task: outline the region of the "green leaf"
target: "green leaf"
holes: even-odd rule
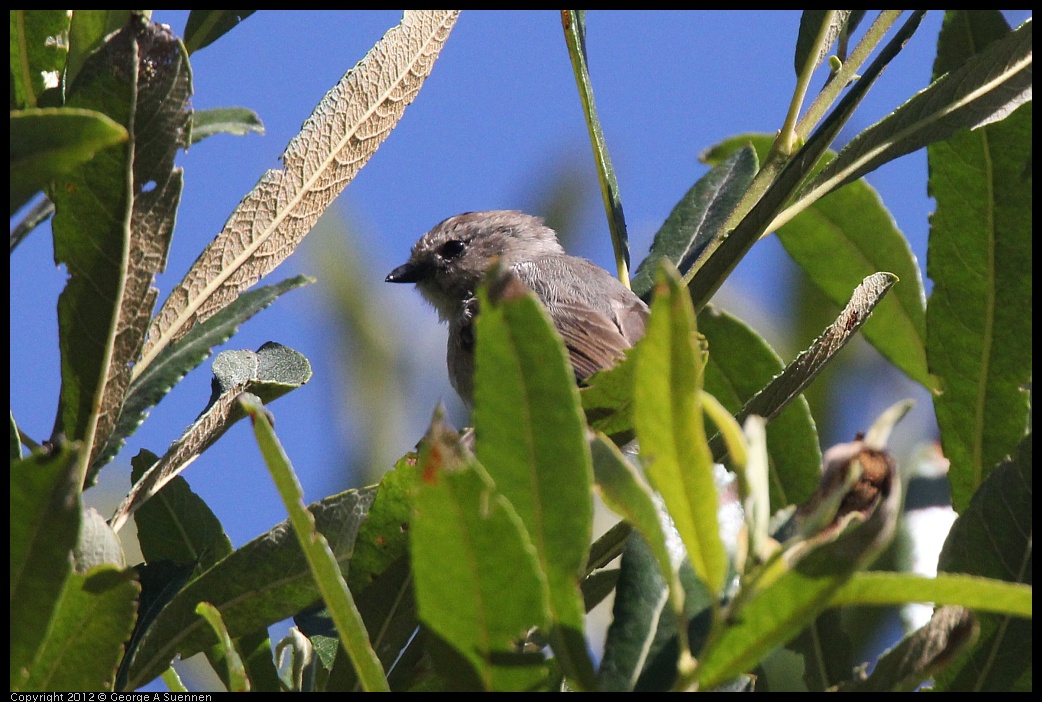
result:
[[[650,658],[654,657],[677,633],[677,618],[670,605],[669,587],[663,577],[658,557],[639,535],[633,535],[627,541],[623,551],[619,579],[613,604],[612,621],[606,637],[604,653],[598,675],[599,690],[607,691],[632,691]]]
[[[656,504],[652,491],[634,466],[626,459],[615,445],[602,435],[597,435],[590,441],[597,490],[608,507],[632,525],[643,536],[646,547],[651,553],[659,566],[664,583],[671,583],[677,577],[660,519],[660,509]]]
[[[359,674],[359,680],[364,691],[390,691],[384,669],[375,652],[352,595],[342,574],[338,560],[324,535],[317,530],[314,516],[306,509],[303,499],[303,490],[286,454],[272,428],[273,420],[256,395],[241,393],[239,402],[250,416],[262,455],[289,515],[289,521],[304,553],[309,569],[333,620],[341,643]],[[274,375],[281,375],[284,369],[276,369]]]
[[[218,638],[219,664],[215,668],[226,686],[229,692],[249,692],[251,688],[243,662],[239,655],[223,621],[219,609],[206,602],[200,602],[195,609],[196,613],[202,617],[211,628]]]
[[[921,576],[912,573],[880,572],[857,573],[839,589],[830,600],[829,606],[836,607],[858,605],[894,605],[918,602],[933,603],[937,605],[956,605],[981,612],[999,613],[1029,619],[1032,614],[1032,588],[1027,584],[1006,582],[1002,580],[962,574],[940,573],[934,577]]]
[[[850,183],[819,200],[777,231],[779,239],[795,262],[807,273],[811,280],[833,303],[843,306],[853,288],[865,277],[877,271],[886,271],[896,274],[900,281],[891,295],[881,302],[863,328],[861,333],[880,353],[913,379],[928,389],[934,388],[927,369],[925,346],[925,295],[920,269],[908,243],[874,189],[863,180]]]
[[[659,261],[666,257],[683,273],[690,268],[708,244],[719,234],[724,223],[750,184],[758,168],[758,160],[754,150],[747,146],[738,150],[699,179],[675,206],[655,236],[649,253],[636,270],[632,285],[635,293],[645,299],[652,288]]]
[[[60,92],[62,74],[68,57],[69,47],[68,37],[70,21],[69,11],[63,10],[12,10],[10,12],[10,70],[12,110],[32,107],[55,106],[60,103]]]
[[[287,618],[315,602],[319,593],[302,554],[300,545],[286,521],[238,549],[185,587],[160,614],[145,636],[140,649],[132,663],[128,689],[137,689],[163,672],[175,655],[187,657],[201,651],[215,641],[213,634],[194,614],[195,605],[202,600],[218,606],[232,636],[242,636]],[[350,560],[356,536],[374,496],[374,487],[360,490],[351,490],[328,497],[308,508],[315,517],[317,530],[325,535],[339,563],[344,564]]]
[[[610,626],[598,678],[600,689],[607,691],[665,691],[672,688],[676,680],[679,648],[677,641],[681,619],[670,603],[669,589],[654,555],[639,535],[634,535],[625,544]],[[695,574],[685,558],[678,568],[679,578],[683,592],[683,622],[690,622],[686,636],[692,640],[693,646],[701,642],[708,631],[712,611],[716,606],[715,598]],[[667,535],[671,551],[682,559],[682,546],[675,532]]]
[[[953,506],[960,513],[991,470],[1014,449],[1028,428],[1030,400],[1026,388],[1031,381],[1032,217],[1031,157],[1032,107],[1029,103],[1002,121],[971,132],[963,131],[928,148],[929,193],[938,203],[931,222],[927,275],[935,282],[927,310],[927,355],[931,371],[939,378],[941,391],[934,403],[944,454],[950,461]],[[948,77],[994,53],[1024,27],[981,49],[979,36],[970,39],[964,15],[954,15],[945,26],[940,43],[955,42],[966,52],[980,51]]]
[[[251,133],[264,134],[265,129],[258,115],[252,110],[246,108],[233,107],[229,108],[217,108],[193,112],[192,123],[191,143],[195,144],[205,138],[220,133],[226,133],[241,136]]]
[[[75,85],[78,76],[85,62],[102,44],[107,36],[125,27],[135,11],[147,17],[151,15],[151,10],[73,10],[69,33],[69,53],[65,77],[66,90]]]
[[[588,421],[591,428],[609,435],[621,446],[633,438],[633,421],[632,417],[637,348],[626,349],[625,358],[612,368],[601,370],[587,380],[586,386],[580,389],[580,400]]]
[[[861,333],[882,354],[912,378],[929,389],[934,386],[927,370],[925,351],[925,295],[920,268],[904,236],[899,230],[874,189],[863,180],[857,180],[819,200],[802,211],[776,231],[779,239],[789,254],[821,291],[838,306],[844,305],[853,289],[867,276],[877,271],[888,271],[897,275],[901,282],[890,297],[878,306]],[[701,157],[711,163],[726,157],[742,144],[751,143],[763,159],[773,143],[773,137],[765,134],[746,134],[726,140],[707,150]],[[831,161],[836,156],[829,150],[824,158]]]
[[[65,582],[72,572],[72,550],[76,544],[81,516],[80,493],[75,468],[80,447],[61,441],[53,452],[37,452],[25,458],[11,462],[10,475],[10,672],[11,691],[22,689],[29,675],[30,666],[46,636],[47,626],[57,606]]]
[[[497,691],[522,691],[545,684],[547,671],[541,654],[523,654],[518,647],[532,626],[545,626],[549,621],[544,575],[540,572],[536,552],[521,520],[507,499],[459,441],[458,435],[436,414],[422,449],[412,483],[413,516],[409,533],[417,605],[422,622],[455,652],[454,661],[435,656],[434,661],[451,689],[480,688]],[[483,342],[492,337],[486,333]]]
[[[190,54],[212,43],[235,27],[242,21],[255,12],[255,10],[192,10],[190,14],[184,30],[184,42]]]
[[[938,568],[944,572],[982,576],[1002,580],[1021,588],[1032,583],[1032,438],[1030,434],[1020,442],[1013,456],[992,472],[952,527],[939,557]],[[1032,661],[1032,625],[1030,620],[994,614],[980,615],[981,635],[977,646],[970,657],[945,671],[937,680],[939,689],[1011,690],[1030,689]],[[1027,613],[1031,611],[1031,594],[1028,586],[1026,596]],[[973,591],[988,599],[989,592],[974,586]],[[1002,605],[1005,599],[994,594],[995,601]],[[1007,603],[1005,611],[1013,611]]]
[[[712,593],[721,593],[728,567],[727,555],[720,537],[717,519],[717,492],[713,477],[712,457],[707,443],[698,394],[702,391],[703,368],[696,342],[695,318],[689,297],[682,288],[678,273],[668,264],[664,264],[658,275],[645,337],[639,342],[634,399],[634,421],[640,445],[640,456],[650,483],[661,495],[685,546],[695,571]]]
[[[201,573],[234,551],[231,543],[218,519],[203,500],[194,493],[183,478],[177,476],[134,514],[137,536],[145,562],[170,561],[183,565],[195,565]],[[158,457],[143,449],[132,461],[132,482],[139,481],[147,469],[157,461]]]
[[[136,599],[139,589],[132,569],[124,570],[109,565],[97,567],[85,574],[73,573],[67,580],[52,621],[47,629],[47,637],[37,656],[24,689],[44,691],[66,690],[89,691],[111,691],[124,643],[132,630],[136,614]]]
[[[10,197],[11,215],[52,181],[87,162],[98,152],[128,139],[127,130],[103,114],[92,110],[69,108],[49,108],[10,112]]]
[[[761,389],[782,372],[784,366],[780,358],[764,339],[737,318],[711,305],[698,314],[698,329],[707,339],[709,352],[705,370],[704,390],[717,398],[734,415]],[[788,505],[802,503],[814,492],[820,475],[821,455],[815,425],[806,400],[800,395],[767,425],[771,512]]]
[[[948,139],[963,128],[976,129],[1004,118],[1031,99],[1032,75],[1032,22],[1029,18],[1021,27],[992,43],[956,69],[938,77],[929,87],[918,93],[892,113],[851,140],[828,166],[802,190],[800,201],[812,201],[862,176],[889,161],[933,143]]]
[[[530,292],[517,298],[493,301],[483,294],[477,322],[474,425],[477,457],[495,483],[497,490],[512,504],[531,538],[548,585],[552,625],[549,634],[555,657],[575,685],[591,688],[594,675],[583,632],[585,611],[579,587],[592,534],[592,465],[577,389],[564,344],[556,334],[545,310]]]
[[[131,365],[139,356],[157,293],[151,286],[155,274],[164,267],[182,182],[182,172],[174,167],[174,155],[183,142],[191,84],[190,71],[180,43],[167,31],[137,17],[88,59],[68,100],[68,106],[101,111],[128,130],[131,139],[125,144],[108,148],[55,184],[51,192],[56,210],[53,226],[56,262],[66,264],[70,279],[58,302],[62,385],[55,431],[84,442],[89,450],[82,458],[85,485],[93,484],[97,472],[86,470],[114,428],[131,379]]]

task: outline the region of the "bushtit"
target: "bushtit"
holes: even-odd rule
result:
[[[461,213],[438,224],[415,243],[408,261],[387,275],[386,282],[413,283],[449,325],[447,360],[449,378],[454,388],[469,406],[473,401],[474,341],[473,320],[478,312],[476,290],[496,263],[537,295],[566,345],[577,382],[581,383],[597,371],[614,365],[622,358],[623,352],[644,335],[648,306],[605,270],[584,259],[565,254],[555,234],[541,219],[516,211],[489,211]]]

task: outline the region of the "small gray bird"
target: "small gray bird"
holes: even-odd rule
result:
[[[449,325],[447,360],[449,378],[456,391],[469,406],[473,401],[474,341],[473,321],[478,311],[476,290],[497,262],[535,293],[547,310],[568,351],[577,382],[581,383],[599,370],[614,366],[623,356],[623,352],[643,336],[649,307],[608,272],[584,259],[566,254],[553,231],[539,218],[516,211],[487,211],[462,213],[443,221],[421,237],[412,249],[410,259],[387,275],[386,282],[414,284]]]

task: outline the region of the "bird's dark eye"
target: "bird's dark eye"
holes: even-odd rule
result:
[[[446,260],[453,260],[463,253],[465,246],[464,242],[457,240],[450,240],[442,245],[439,250],[439,255]]]

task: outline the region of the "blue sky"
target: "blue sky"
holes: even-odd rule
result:
[[[557,11],[464,11],[431,75],[396,129],[332,207],[351,224],[366,289],[389,310],[385,324],[402,334],[424,370],[391,453],[399,456],[416,444],[439,397],[462,417],[444,374],[444,330],[413,288],[381,282],[421,234],[445,217],[467,210],[535,207],[554,182],[547,174],[565,165],[585,183],[577,238],[568,248],[613,271],[614,265],[581,108]],[[699,152],[729,136],[745,132],[774,132],[781,125],[795,81],[792,54],[800,18],[799,12],[590,12],[587,18],[587,46],[598,110],[619,180],[636,267],[672,206],[707,169],[696,160]],[[258,112],[267,134],[208,138],[177,159],[185,169],[185,187],[166,274],[157,282],[162,300],[266,169],[279,167],[279,155],[322,97],[400,17],[400,11],[261,11],[192,58],[196,109],[242,105]],[[352,418],[345,406],[326,289],[321,282],[290,293],[246,324],[225,348],[255,348],[272,339],[308,355],[314,369],[313,382],[271,405],[278,431],[310,501],[362,482],[342,469],[352,445]],[[54,266],[49,226],[24,242],[11,258],[11,407],[20,426],[38,440],[50,433],[59,386],[55,305],[66,274]],[[237,547],[286,517],[245,423],[236,427],[183,474],[195,491],[207,499]],[[757,245],[718,296],[774,343],[783,343],[787,269],[782,248],[771,237]],[[105,474],[114,491],[129,489],[129,459],[143,446],[160,454],[200,412],[209,394],[209,361],[205,362],[162,403]],[[933,12],[867,97],[848,134],[868,126],[928,84],[941,13]],[[868,175],[924,266],[930,202],[925,192],[926,154],[918,151]],[[273,283],[300,272],[318,276],[324,247],[310,236],[299,251],[265,280]],[[861,424],[911,389],[899,380],[873,398]],[[153,18],[182,33],[188,12],[156,11]],[[919,430],[929,427],[929,411],[922,397]],[[312,237],[342,235],[327,226]],[[1008,17],[1015,26],[1028,14]]]

